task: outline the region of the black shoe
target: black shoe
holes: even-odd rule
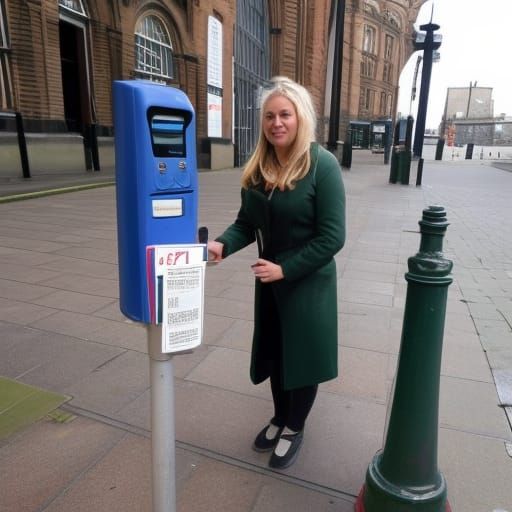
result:
[[[302,443],[303,437],[303,430],[295,434],[281,434],[280,438],[291,442],[286,452],[282,455],[276,454],[275,448],[269,461],[269,467],[276,469],[283,469],[289,467],[295,460],[297,456]]]
[[[269,428],[271,424],[269,424],[260,431],[258,435],[257,435],[253,444],[253,449],[258,452],[266,452],[272,450],[276,445],[279,439],[281,433],[284,427],[277,427],[278,429],[274,438],[268,439],[266,435]]]

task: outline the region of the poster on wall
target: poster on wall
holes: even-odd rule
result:
[[[222,137],[222,97],[219,96],[208,91],[207,97],[208,115],[208,137]]]
[[[222,40],[222,23],[215,17],[209,15],[208,22],[208,36],[207,77],[208,137],[222,137],[222,98],[223,94],[222,83],[222,57],[223,53]]]

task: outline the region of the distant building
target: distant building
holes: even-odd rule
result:
[[[493,117],[493,102],[492,95],[493,89],[489,87],[479,87],[471,85],[470,87],[456,87],[448,88],[443,118],[445,120],[462,119],[485,118]]]
[[[508,118],[503,114],[498,117],[494,117],[494,102],[492,98],[493,89],[489,87],[477,87],[476,82],[468,87],[458,87],[448,88],[444,112],[439,133],[444,134],[447,145],[464,145],[470,143],[487,146],[512,144],[512,118]]]
[[[448,145],[462,145],[473,143],[477,145],[490,146],[512,146],[512,117],[505,118],[463,119],[453,120],[450,126],[452,134],[453,144],[447,140]]]
[[[285,75],[305,85],[311,93],[320,118],[318,140],[325,143],[329,119],[336,2],[329,0],[187,0],[1,0],[0,5],[0,152],[0,175],[13,175],[19,171],[14,113],[22,116],[27,137],[28,155],[32,170],[48,172],[92,169],[96,147],[102,167],[113,165],[112,80],[146,79],[182,89],[188,95],[196,112],[198,165],[204,168],[219,168],[244,164],[253,149],[258,135],[258,97],[272,75]],[[344,46],[340,125],[340,139],[351,126],[355,144],[366,148],[382,139],[382,124],[395,116],[399,75],[412,51],[413,23],[424,0],[347,0],[345,6]]]
[[[379,146],[382,136],[383,123],[389,123],[396,115],[399,76],[404,66],[413,52],[414,29],[413,24],[420,8],[425,0],[401,0],[392,2],[379,0],[347,1],[345,21],[343,67],[343,84],[341,102],[340,137],[345,138],[347,127],[351,130],[352,147],[366,148]],[[329,45],[329,58],[327,68],[325,114],[327,121],[329,116],[332,63],[333,31],[331,26]]]

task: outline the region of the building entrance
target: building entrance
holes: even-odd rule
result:
[[[65,119],[68,131],[83,133],[85,126],[90,123],[89,96],[87,81],[87,69],[85,39],[85,27],[74,24],[61,19],[59,23],[61,65],[64,108]]]

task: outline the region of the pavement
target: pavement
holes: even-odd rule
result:
[[[438,203],[446,208],[449,224],[444,243],[444,256],[454,261],[453,282],[449,287],[440,382],[439,423],[439,467],[447,481],[449,502],[454,512],[512,512],[512,201],[512,174],[485,162],[425,162],[422,187],[415,186],[414,163],[410,186],[388,183],[389,167],[382,164],[382,155],[354,151],[352,169],[343,173],[347,194],[348,243],[338,255],[340,341],[340,378],[322,385],[306,427],[304,445],[295,464],[282,472],[268,468],[268,456],[251,450],[252,439],[273,413],[268,383],[253,387],[248,378],[254,288],[249,267],[257,254],[252,246],[207,270],[204,343],[191,354],[174,356],[175,392],[177,512],[351,512],[372,458],[381,447],[398,357],[405,301],[407,260],[419,249],[418,221],[424,208]],[[0,420],[10,427],[0,432],[0,512],[147,512],[151,511],[150,412],[149,368],[144,327],[125,318],[118,309],[115,188],[108,185],[113,173],[101,171],[94,188],[13,201],[11,196],[89,184],[83,176],[34,182],[0,183],[0,360]],[[211,237],[220,233],[239,209],[239,169],[200,172],[200,225],[208,225]],[[49,393],[48,407],[24,422],[15,423],[8,411],[37,393]],[[22,388],[7,407],[3,383]]]

